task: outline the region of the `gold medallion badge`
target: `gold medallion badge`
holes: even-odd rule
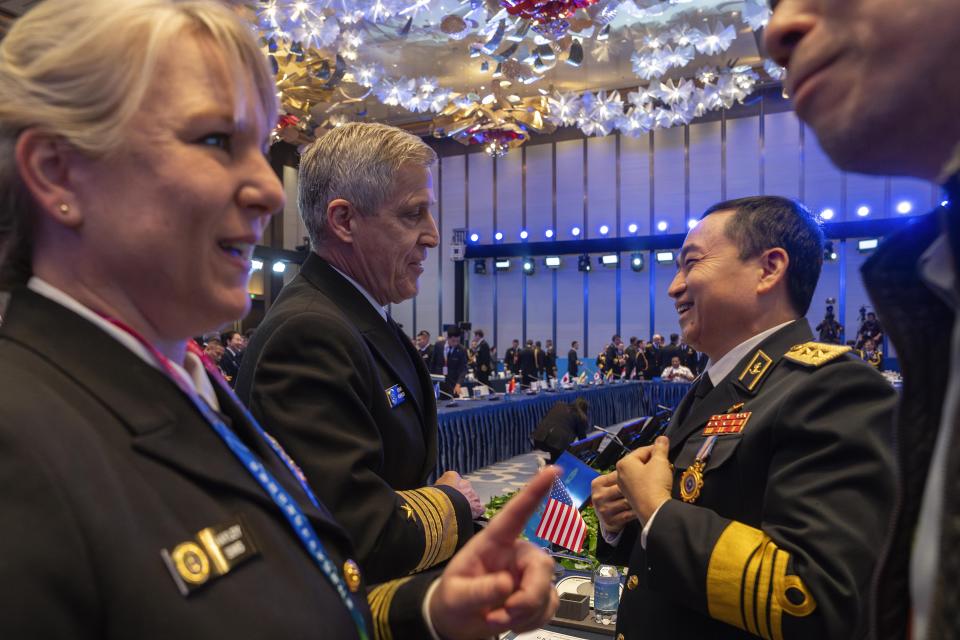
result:
[[[347,560],[343,566],[343,573],[346,584],[351,593],[356,593],[360,587],[361,581],[361,572],[357,563],[352,560]]]
[[[690,467],[685,470],[681,477],[680,486],[681,497],[685,503],[693,503],[698,499],[704,483],[702,470],[704,465],[702,461],[696,460]]]
[[[175,547],[171,554],[171,558],[180,577],[186,582],[192,585],[199,585],[204,583],[210,578],[210,562],[204,550],[197,544],[193,542],[184,542]]]

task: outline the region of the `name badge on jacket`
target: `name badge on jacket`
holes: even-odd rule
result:
[[[172,550],[162,549],[161,556],[181,594],[186,597],[212,579],[221,577],[232,571],[236,566],[258,555],[259,551],[250,534],[249,528],[241,517],[232,521],[206,528],[200,531],[191,539],[176,545]]]
[[[406,394],[402,387],[398,384],[391,387],[385,390],[386,395],[391,408],[395,408],[405,402],[406,398]]]

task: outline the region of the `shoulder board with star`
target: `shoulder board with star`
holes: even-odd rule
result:
[[[819,367],[838,358],[852,350],[850,346],[814,342],[813,341],[794,346],[786,353],[784,357],[793,362],[810,367]]]

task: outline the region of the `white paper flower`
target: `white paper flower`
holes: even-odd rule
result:
[[[701,53],[708,55],[716,55],[729,49],[736,37],[736,30],[731,26],[725,26],[721,23],[717,22],[712,30],[708,29],[703,35],[699,42],[695,44],[696,49]]]
[[[684,79],[676,80],[671,79],[666,82],[661,82],[657,94],[663,101],[669,105],[673,106],[685,103],[692,97],[695,87],[692,81]]]
[[[682,47],[679,46],[674,48],[669,46],[663,48],[660,57],[661,61],[669,68],[682,68],[691,62],[695,56],[694,48],[692,46]]]
[[[638,137],[648,132],[653,128],[655,121],[651,112],[643,108],[633,107],[616,122],[617,129],[625,135],[633,137]]]
[[[563,92],[555,91],[547,100],[548,110],[547,119],[556,126],[569,126],[575,124],[583,106],[580,96],[571,92]]]
[[[742,16],[743,22],[749,26],[755,31],[758,31],[767,25],[772,14],[768,4],[767,0],[746,0],[743,7]]]
[[[398,106],[408,103],[411,99],[415,90],[415,81],[411,79],[402,78],[387,78],[382,80],[374,89],[375,93],[380,101],[386,105],[393,106]]]
[[[646,53],[634,52],[631,57],[633,72],[639,77],[645,80],[650,80],[662,77],[666,73],[667,69],[666,64],[662,61],[661,56],[655,52],[651,53]]]
[[[673,43],[680,47],[687,47],[695,44],[703,37],[703,33],[699,30],[686,23],[684,23],[670,31],[669,36]]]
[[[786,76],[786,69],[783,67],[777,64],[771,59],[764,59],[764,69],[770,78],[776,81],[782,81]]]
[[[378,84],[383,74],[383,70],[380,65],[373,63],[367,63],[352,67],[351,71],[354,82],[360,85],[368,87],[372,87]]]

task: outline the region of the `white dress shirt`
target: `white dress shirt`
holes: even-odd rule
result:
[[[387,321],[387,312],[386,307],[380,305],[364,287],[351,277],[339,269],[331,263],[328,262],[332,268],[354,286],[357,290],[361,292],[374,308],[385,322]]]
[[[34,276],[29,279],[27,286],[30,290],[68,309],[95,325],[124,346],[153,368],[163,371],[151,352],[130,334],[107,321],[97,313],[84,305],[68,294],[38,277]],[[211,382],[201,361],[197,356],[187,351],[183,363],[170,362],[175,373],[194,390],[213,408],[219,411],[220,407]]]

